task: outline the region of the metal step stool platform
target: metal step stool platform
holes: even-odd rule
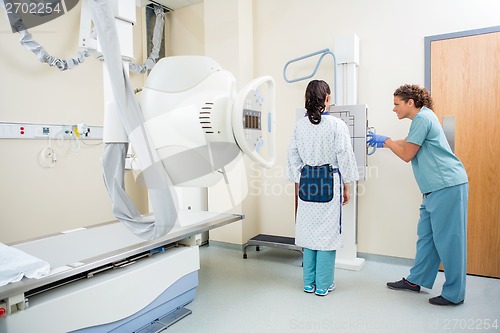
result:
[[[247,259],[247,247],[252,246],[256,246],[256,251],[260,251],[260,246],[265,246],[285,249],[297,251],[303,253],[302,247],[295,245],[295,238],[291,237],[287,237],[271,235],[260,234],[248,240],[244,247],[243,252],[243,259]]]

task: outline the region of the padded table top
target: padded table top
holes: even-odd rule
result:
[[[179,211],[177,224],[167,235],[153,240],[145,240],[135,235],[122,223],[118,221],[114,221],[86,228],[80,228],[28,241],[9,245],[47,262],[51,265],[51,270],[48,276],[38,280],[25,278],[20,281],[0,287],[0,300],[51,283],[91,270],[110,263],[114,263],[137,254],[170,244],[199,233],[243,219],[244,215],[239,215],[227,213],[216,213],[205,211]]]

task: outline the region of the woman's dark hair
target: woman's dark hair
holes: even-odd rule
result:
[[[305,97],[305,107],[307,111],[307,115],[311,123],[316,125],[321,122],[321,114],[325,109],[325,102],[327,95],[332,94],[329,85],[325,81],[319,80],[311,80],[306,88]]]
[[[403,85],[396,89],[393,95],[398,97],[407,103],[409,99],[413,99],[416,108],[420,108],[424,106],[430,109],[433,107],[433,102],[431,97],[429,93],[426,89],[421,87],[417,85],[410,85],[406,84],[408,85]]]

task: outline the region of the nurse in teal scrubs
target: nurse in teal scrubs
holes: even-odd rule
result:
[[[394,111],[399,119],[411,119],[412,121],[407,139],[393,140],[387,136],[373,134],[369,136],[368,145],[380,148],[387,147],[405,162],[411,162],[415,178],[423,196],[417,230],[418,237],[415,261],[408,277],[399,281],[386,283],[390,289],[419,292],[421,287],[432,289],[441,263],[443,264],[446,281],[443,286],[441,295],[429,299],[430,303],[436,305],[458,305],[464,302],[466,287],[466,262],[468,190],[468,179],[464,166],[451,150],[438,119],[432,110],[432,100],[427,90],[416,85],[403,85],[394,92]]]

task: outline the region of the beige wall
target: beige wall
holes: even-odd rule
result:
[[[200,4],[184,8],[175,12],[171,12],[166,15],[165,30],[166,28],[166,51],[168,56],[185,55],[205,55],[204,32],[204,12],[203,4]]]
[[[114,220],[108,195],[103,183],[101,162],[103,145],[92,146],[82,144],[78,152],[67,148],[55,140],[51,140],[59,161],[54,168],[44,168],[38,162],[38,155],[49,143],[44,140],[22,140],[0,139],[0,243],[11,243],[57,232]],[[72,70],[61,72],[55,68],[39,62],[34,55],[19,43],[19,35],[12,33],[2,9],[0,19],[0,43],[2,47],[0,54],[0,122],[26,122],[56,124],[75,124],[82,121],[90,125],[101,126],[103,122],[103,101],[102,64],[94,58],[87,58],[84,63]],[[72,57],[78,50],[78,37],[80,18],[80,6],[55,20],[30,30],[34,38],[52,55],[62,58]],[[138,61],[142,61],[142,23],[139,16],[136,32]],[[134,88],[142,86],[143,78],[135,76],[133,80]],[[132,191],[138,202],[143,201],[144,195],[137,191]],[[97,144],[96,140],[88,144]]]
[[[255,169],[251,178],[261,182],[261,187],[249,193],[258,197],[257,204],[252,210],[258,214],[258,230],[254,233],[261,233],[294,236],[293,185],[285,181],[284,170],[288,141],[295,119],[295,109],[303,105],[303,95],[307,82],[287,84],[282,77],[283,66],[290,59],[326,48],[334,48],[335,36],[357,34],[360,40],[359,102],[369,106],[369,124],[377,128],[377,132],[397,138],[404,138],[409,128],[410,121],[398,121],[392,112],[392,92],[400,85],[406,83],[424,84],[424,36],[482,28],[499,25],[500,2],[493,0],[442,0],[438,1],[424,0],[411,7],[399,1],[389,0],[372,1],[364,0],[351,1],[329,0],[300,1],[296,0],[254,0],[254,75],[273,75],[277,84],[278,159],[275,167],[269,170]],[[369,158],[369,180],[360,184],[359,211],[358,250],[362,252],[409,258],[414,257],[419,204],[421,197],[409,164],[402,162],[388,151],[381,150]],[[172,38],[171,52],[175,54],[199,53],[203,48],[202,21],[203,3],[171,14]],[[325,58],[316,78],[333,81],[333,62]],[[311,72],[316,62],[305,62],[301,68],[296,68],[298,75],[305,75]]]

